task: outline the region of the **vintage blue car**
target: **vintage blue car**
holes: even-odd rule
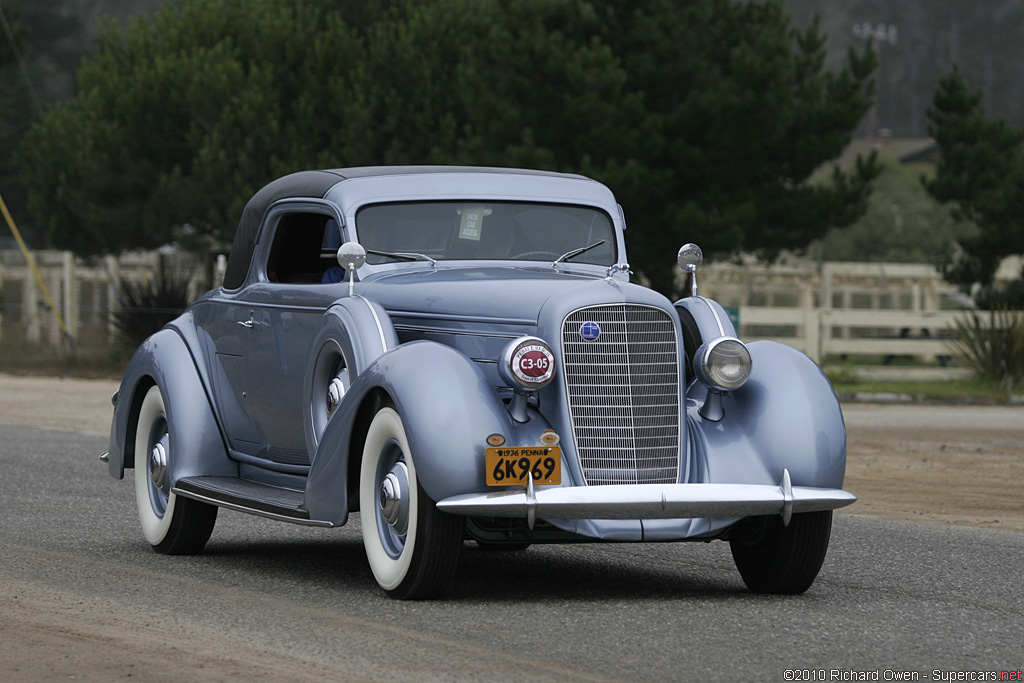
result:
[[[684,245],[677,259],[692,276],[692,294],[676,302],[628,280],[623,212],[607,187],[583,176],[523,170],[455,167],[370,167],[299,172],[273,181],[254,195],[243,211],[221,287],[208,293],[136,350],[116,396],[109,452],[101,456],[116,479],[133,467],[138,512],[146,540],[161,554],[197,553],[209,539],[220,507],[303,525],[341,527],[357,511],[369,565],[379,585],[394,598],[432,598],[450,585],[464,541],[509,551],[536,543],[728,540],[745,585],[757,592],[797,593],[810,587],[824,561],[834,510],[857,499],[843,489],[846,448],[844,421],[834,391],[819,367],[796,349],[763,340],[744,345],[720,304],[697,295],[698,246]]]

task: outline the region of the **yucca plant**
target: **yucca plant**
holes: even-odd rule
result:
[[[1024,380],[1024,311],[999,306],[988,311],[987,324],[984,313],[971,311],[955,322],[955,338],[949,345],[950,350],[980,376],[997,382],[1009,393]]]
[[[113,311],[112,315],[119,342],[131,349],[138,347],[144,340],[183,312],[191,302],[190,295],[191,273],[185,272],[165,273],[161,276],[146,281],[132,280],[121,280],[118,299],[119,306]]]

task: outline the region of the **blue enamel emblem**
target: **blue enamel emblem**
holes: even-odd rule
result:
[[[601,330],[598,324],[594,322],[586,322],[581,325],[579,332],[580,335],[584,340],[589,342],[597,340],[600,336]]]

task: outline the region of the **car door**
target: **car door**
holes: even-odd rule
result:
[[[254,456],[262,449],[265,441],[253,417],[253,407],[244,355],[245,349],[253,342],[252,323],[253,308],[246,298],[247,291],[243,290],[238,292],[221,292],[216,296],[193,306],[192,312],[211,384],[210,388],[230,449],[234,452]]]
[[[336,249],[341,244],[339,221],[327,207],[308,203],[277,205],[269,214],[257,253],[266,265],[258,282],[251,285],[248,299],[252,305],[251,343],[244,349],[245,368],[254,419],[266,441],[263,457],[280,465],[303,468],[309,464],[303,422],[310,403],[305,377],[311,345],[325,309],[346,291],[337,278]]]

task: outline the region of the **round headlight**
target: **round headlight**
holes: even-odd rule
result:
[[[744,344],[736,339],[724,337],[704,344],[696,353],[694,366],[699,379],[711,388],[723,391],[730,391],[738,388],[746,382],[750,374],[752,362],[749,352]]]
[[[555,371],[555,356],[550,346],[538,337],[521,337],[508,344],[503,353],[499,368],[504,379],[514,387],[518,386],[530,391],[542,388],[552,381]]]

